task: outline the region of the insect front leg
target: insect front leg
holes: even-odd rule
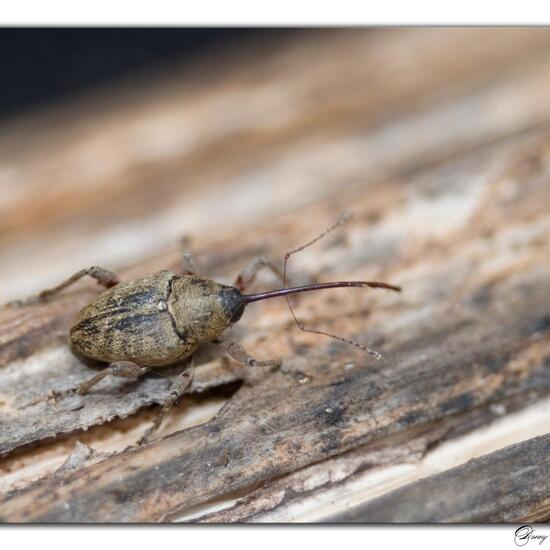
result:
[[[6,307],[20,307],[40,303],[45,303],[54,295],[58,293],[62,290],[76,282],[83,277],[87,275],[95,279],[98,283],[106,288],[114,286],[120,282],[118,276],[109,270],[95,266],[83,269],[79,271],[61,283],[54,287],[44,290],[37,294],[21,300],[15,300],[6,304]]]
[[[139,440],[137,444],[140,445],[150,441],[151,436],[157,431],[165,417],[171,408],[185,392],[191,384],[193,376],[193,365],[180,374],[175,378],[170,388],[168,397],[164,402],[161,409],[152,426],[148,428],[141,438]]]
[[[262,257],[260,257],[255,260],[236,277],[234,285],[238,290],[242,292],[248,288],[253,282],[260,271],[265,268],[269,269],[272,273],[282,281],[283,281],[283,274],[273,263]]]
[[[256,366],[263,367],[281,367],[281,360],[259,360],[250,355],[242,345],[232,342],[224,342],[219,344],[220,348],[231,358],[242,365],[252,367]]]
[[[249,367],[270,367],[278,369],[284,374],[303,383],[308,381],[310,376],[297,369],[290,370],[285,367],[282,360],[259,360],[250,355],[242,345],[232,342],[216,342],[225,353],[227,356],[244,366]]]

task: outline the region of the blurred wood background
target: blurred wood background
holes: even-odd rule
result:
[[[78,310],[101,291],[92,283],[83,281],[45,306],[0,311],[0,518],[4,521],[260,521],[547,521],[550,517],[548,441],[550,374],[550,33],[548,29],[417,28],[294,31],[284,39],[206,54],[191,67],[168,67],[76,100],[4,122],[0,135],[0,302],[15,299],[56,283],[84,266],[100,265],[129,277],[179,265],[179,240],[188,234],[202,272],[226,284],[258,254],[281,263],[284,253],[308,241],[347,211],[354,216],[345,227],[290,260],[290,275],[296,284],[345,278],[378,279],[403,285],[402,295],[371,291],[329,291],[300,298],[296,309],[305,324],[353,338],[382,352],[385,361],[375,362],[353,348],[297,330],[283,299],[251,306],[229,335],[260,358],[283,357],[283,372],[252,372],[203,353],[191,391],[168,416],[155,443],[139,448],[134,445],[154,417],[171,381],[153,374],[139,383],[107,379],[88,395],[46,402],[44,396],[86,380],[93,371],[70,353],[65,336]],[[254,284],[259,290],[279,284],[267,273]]]

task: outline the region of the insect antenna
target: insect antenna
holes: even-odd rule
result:
[[[307,243],[285,254],[284,258],[283,279],[283,288],[278,290],[269,291],[251,295],[243,295],[245,303],[282,296],[285,296],[289,308],[293,318],[300,330],[329,337],[353,346],[369,354],[370,357],[377,360],[382,358],[380,353],[354,341],[341,337],[325,331],[305,327],[297,317],[290,302],[289,296],[298,293],[331,288],[354,287],[359,287],[382,288],[392,290],[397,292],[402,291],[400,287],[381,282],[373,281],[340,281],[301,286],[287,288],[286,281],[287,264],[290,256],[307,248],[327,235],[348,220],[350,216],[346,213],[338,221],[315,238]]]
[[[295,313],[288,295],[287,294],[286,300],[293,318],[300,330],[312,333],[326,336],[353,346],[365,352],[374,359],[378,360],[382,358],[380,353],[368,347],[351,340],[344,338],[322,330],[307,328],[298,319]],[[302,251],[317,242],[348,221],[350,217],[349,213],[345,213],[331,226],[319,235],[307,243],[285,254],[284,258],[283,279],[283,287],[286,287],[286,280],[287,266],[290,256]]]

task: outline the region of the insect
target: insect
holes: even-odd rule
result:
[[[136,379],[153,369],[191,358],[201,343],[217,342],[228,356],[240,363],[249,366],[277,366],[279,361],[261,361],[254,358],[239,344],[219,342],[219,338],[226,329],[238,321],[249,304],[278,297],[286,297],[292,315],[301,330],[328,336],[358,347],[376,358],[381,357],[378,353],[353,341],[322,331],[307,328],[297,319],[289,299],[290,295],[317,290],[348,287],[368,287],[400,291],[400,287],[377,281],[338,281],[287,288],[287,263],[290,256],[313,244],[342,223],[343,218],[315,239],[285,255],[283,274],[267,260],[260,258],[236,278],[234,286],[224,285],[194,273],[194,264],[188,251],[183,254],[186,265],[184,274],[163,270],[148,276],[122,282],[114,273],[100,267],[93,267],[81,270],[60,284],[25,300],[9,303],[12,307],[48,301],[54,295],[83,277],[90,276],[107,289],[80,311],[70,331],[70,338],[73,349],[85,356],[105,362],[109,365],[74,390],[82,396],[108,375]],[[143,443],[157,429],[169,409],[190,386],[192,379],[192,369],[186,369],[174,379],[167,398],[157,419],[139,442]],[[251,294],[243,293],[262,268],[268,268],[283,280],[283,288]]]

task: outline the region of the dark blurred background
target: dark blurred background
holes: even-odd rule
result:
[[[52,100],[64,100],[88,88],[124,77],[136,71],[162,67],[175,61],[185,64],[203,51],[218,50],[267,35],[280,34],[275,31],[239,28],[5,28],[0,31],[0,116],[4,117],[31,107],[41,106]]]

